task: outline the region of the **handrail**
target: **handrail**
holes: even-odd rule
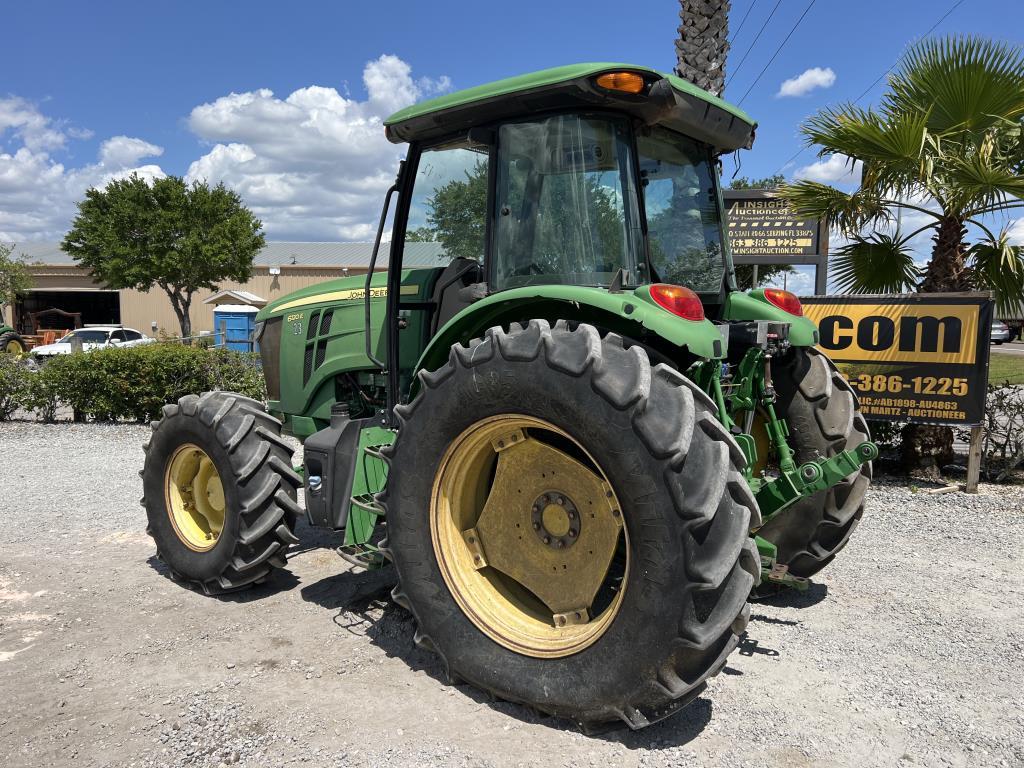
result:
[[[366,276],[364,288],[364,324],[365,352],[370,361],[383,371],[386,371],[386,364],[375,357],[372,351],[370,328],[371,330],[371,309],[370,305],[371,293],[371,282],[374,271],[380,245],[387,216],[390,208],[391,198],[398,188],[397,181],[387,191]]]

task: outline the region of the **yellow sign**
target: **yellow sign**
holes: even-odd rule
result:
[[[829,303],[804,303],[804,312],[819,328],[820,346],[829,356],[846,361],[975,364],[979,328],[979,305],[973,304]]]

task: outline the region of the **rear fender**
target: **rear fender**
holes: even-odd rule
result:
[[[762,320],[786,323],[790,324],[789,341],[793,346],[810,347],[818,344],[819,336],[815,323],[806,317],[793,315],[771,304],[765,299],[763,290],[758,289],[749,293],[737,291],[728,293],[723,313],[723,318],[730,321],[755,321]]]
[[[561,318],[591,324],[636,340],[648,343],[675,361],[685,357],[720,358],[726,355],[726,343],[716,326],[707,320],[695,321],[683,319],[654,304],[645,288],[614,293],[604,289],[574,286],[546,285],[511,289],[486,297],[460,312],[441,328],[428,345],[417,364],[417,370],[434,370],[448,358],[450,349],[455,344],[465,344],[491,327],[532,319],[546,319],[553,323]]]

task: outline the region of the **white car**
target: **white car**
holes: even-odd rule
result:
[[[990,338],[993,344],[1000,345],[1011,340],[1011,333],[1007,324],[999,320],[994,320],[992,324]]]
[[[120,347],[129,347],[156,341],[135,330],[115,325],[96,325],[73,330],[53,344],[37,346],[31,350],[34,355],[41,358],[48,358],[60,355],[70,354],[72,350],[72,339],[81,339],[83,351],[91,351],[95,349],[115,346]]]

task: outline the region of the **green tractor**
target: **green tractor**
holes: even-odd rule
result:
[[[28,350],[28,345],[22,336],[12,327],[6,324],[0,318],[0,353],[8,353],[18,355],[24,354]]]
[[[261,582],[285,563],[299,516],[343,535],[339,554],[364,568],[393,563],[398,581],[392,597],[416,618],[416,641],[440,656],[450,678],[588,727],[619,720],[636,729],[668,716],[696,697],[723,665],[746,627],[752,590],[803,585],[845,545],[862,514],[875,448],[851,388],[816,346],[818,334],[792,293],[771,289],[738,292],[724,227],[717,157],[751,145],[756,124],[740,110],[672,75],[621,64],[585,64],[552,69],[466,90],[404,109],[386,120],[387,138],[410,145],[383,207],[370,272],[301,289],[266,306],[256,320],[270,406],[223,391],[191,396],[166,407],[146,449],[144,504],[160,556],[176,578],[212,594]],[[393,202],[387,272],[373,271]],[[303,467],[293,467],[284,432],[303,441]]]

